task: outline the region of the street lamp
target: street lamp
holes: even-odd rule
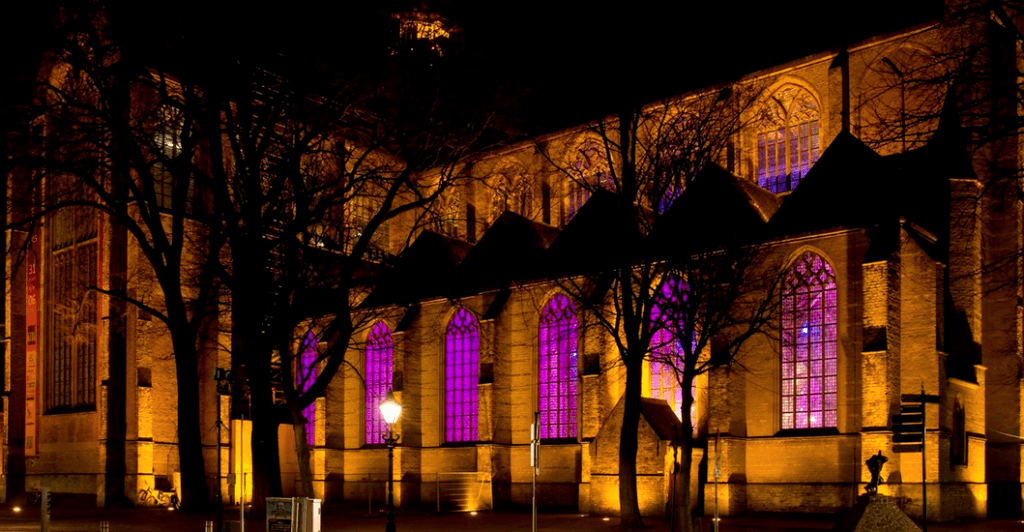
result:
[[[388,476],[387,521],[385,532],[395,532],[393,490],[393,452],[395,445],[399,440],[399,436],[394,434],[393,430],[393,426],[397,421],[401,413],[402,407],[398,401],[396,400],[392,391],[388,390],[385,399],[379,406],[381,414],[388,426],[388,430],[383,439],[388,448]]]

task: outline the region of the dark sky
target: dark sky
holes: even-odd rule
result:
[[[465,57],[459,79],[484,91],[494,84],[514,85],[520,93],[528,94],[521,110],[531,122],[558,128],[609,112],[607,106],[623,94],[649,101],[732,78],[743,73],[842,45],[887,30],[934,17],[939,0],[865,0],[842,2],[791,0],[784,2],[656,2],[630,1],[598,7],[599,3],[556,0],[523,0],[514,3],[473,0],[435,1],[431,3],[464,29]],[[112,18],[130,38],[187,64],[211,64],[243,58],[259,62],[259,58],[281,52],[301,69],[321,61],[345,61],[360,57],[375,57],[382,47],[383,14],[426,3],[404,0],[326,3],[300,0],[257,7],[254,3],[184,0],[172,3],[116,1],[110,9]],[[11,2],[0,8],[0,35],[4,38],[4,70],[31,64],[33,51],[45,44],[46,28],[55,2]]]

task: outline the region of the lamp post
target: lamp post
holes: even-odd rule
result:
[[[217,367],[214,374],[214,379],[216,383],[216,389],[215,393],[216,399],[217,425],[217,452],[216,463],[217,467],[216,496],[216,506],[217,532],[222,532],[223,528],[223,505],[221,487],[221,476],[222,478],[221,463],[222,429],[223,425],[221,417],[220,399],[221,389],[224,383],[231,379],[231,372],[222,368]]]
[[[388,390],[385,399],[379,406],[382,416],[387,424],[388,428],[387,434],[384,437],[384,442],[388,448],[388,474],[387,521],[385,532],[395,532],[393,490],[393,452],[395,445],[399,440],[399,436],[394,434],[393,430],[393,426],[400,416],[402,408],[400,404],[395,398],[392,391]]]

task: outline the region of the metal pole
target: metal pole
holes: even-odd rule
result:
[[[221,488],[222,476],[221,461],[222,445],[221,441],[222,437],[222,422],[220,416],[220,399],[218,394],[217,399],[217,413],[217,453],[216,460],[217,464],[216,471],[217,476],[216,487],[216,510],[217,532],[222,532],[223,514],[223,509]]]
[[[719,532],[719,523],[718,492],[719,479],[721,475],[719,459],[720,457],[720,453],[718,448],[720,437],[720,431],[716,433],[715,448],[714,480],[714,491],[715,495],[714,512],[714,520],[713,522],[714,532]]]
[[[539,434],[540,430],[539,421],[539,412],[535,412],[534,418],[534,422],[531,427],[531,443],[530,447],[531,457],[532,483],[533,490],[532,497],[532,532],[537,532],[537,474],[539,467]]]
[[[391,426],[389,425],[386,441],[388,448],[388,474],[387,485],[388,489],[387,506],[387,522],[385,532],[395,532],[394,510],[393,489],[393,452],[396,441],[393,435]]]
[[[921,450],[922,472],[922,532],[927,532],[927,496],[926,473],[926,451],[925,453],[927,434],[926,412],[925,391],[923,382],[922,380],[921,397],[922,425],[922,441]]]
[[[240,466],[239,464],[240,480],[240,532],[245,532],[245,514],[244,510],[245,498],[245,482],[244,459],[244,412],[240,417],[240,433],[239,437],[240,457]]]
[[[40,517],[40,526],[41,532],[50,532],[50,514],[49,509],[50,488],[46,487],[41,488],[40,504],[41,508]]]

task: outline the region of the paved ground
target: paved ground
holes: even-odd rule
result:
[[[56,509],[51,521],[51,532],[99,532],[101,520],[109,522],[109,532],[204,532],[206,521],[214,519],[213,515],[193,515],[159,509],[106,509],[65,507]],[[397,532],[462,532],[472,530],[486,530],[496,532],[531,532],[531,515],[526,512],[480,512],[477,516],[461,513],[436,515],[423,512],[405,512],[396,517]],[[733,518],[723,518],[719,532],[812,532],[830,530],[836,521],[834,517],[810,516],[751,515]],[[383,532],[385,520],[382,515],[366,516],[366,509],[330,506],[325,509],[323,532]],[[616,532],[616,520],[570,514],[542,514],[538,517],[538,530],[544,532]],[[929,524],[929,532],[1024,532],[1024,524],[1017,521],[983,521],[970,523]],[[0,531],[39,531],[38,512],[15,514],[9,506],[0,504]],[[669,522],[648,519],[652,532],[669,532]],[[266,532],[266,523],[248,522],[246,532]],[[227,511],[226,518],[237,518],[237,508]],[[705,519],[703,529],[710,530],[710,519]]]

